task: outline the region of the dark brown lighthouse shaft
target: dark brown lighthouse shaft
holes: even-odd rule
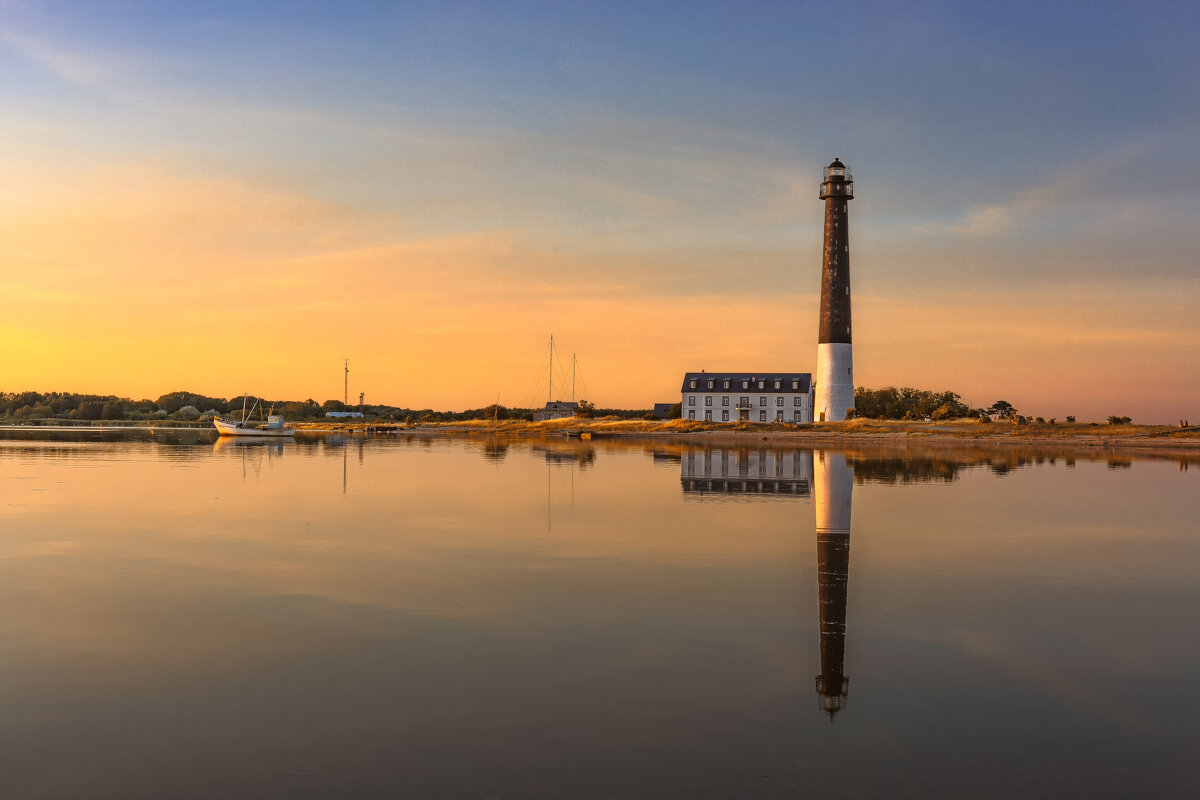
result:
[[[844,671],[849,555],[849,535],[845,533],[828,533],[818,532],[817,539],[821,673],[817,679],[817,690],[823,699],[824,709],[832,715],[841,708],[841,698],[847,694],[848,684]]]
[[[836,159],[825,169],[825,180],[822,184],[820,196],[825,202],[823,266],[819,338],[818,343],[851,343],[850,277],[848,243],[848,200],[853,198],[853,180],[844,164]]]

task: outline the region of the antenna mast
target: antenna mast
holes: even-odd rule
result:
[[[348,376],[349,372],[348,365],[348,358],[344,360],[344,399],[343,404],[344,406],[348,404]]]

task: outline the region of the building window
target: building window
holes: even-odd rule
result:
[[[693,395],[689,395],[688,398],[688,405],[691,406],[695,406],[695,396]]]
[[[744,396],[739,398],[739,407],[748,408],[749,406],[749,401],[748,397]]]
[[[776,406],[783,406],[784,404],[784,398],[781,396],[777,396],[776,399]]]
[[[714,385],[714,383],[712,380],[708,380],[707,383],[707,387],[708,389],[712,389]]]
[[[704,415],[705,413],[705,420],[707,421],[711,421],[712,419],[712,414],[711,410],[705,410]]]
[[[724,380],[723,383],[723,388],[726,389],[730,388],[730,381],[728,380]]]
[[[759,399],[759,403],[758,403],[760,407],[766,405],[767,398],[764,396],[760,396]]]
[[[727,410],[723,410],[722,413],[722,421],[728,421],[729,419],[729,411]]]
[[[731,399],[727,396],[723,396],[722,399],[722,406],[729,406],[729,399]]]
[[[774,389],[779,390],[781,387],[781,381],[779,380],[775,380],[774,383]]]
[[[778,409],[776,412],[776,420],[779,421],[783,421],[783,415],[784,413],[782,409]]]
[[[802,418],[802,412],[799,410],[795,410],[793,413],[793,417],[795,421],[800,421]]]
[[[689,389],[690,388],[695,389],[697,386],[697,382],[695,379],[691,379],[689,383],[690,385]]]
[[[689,410],[688,413],[688,419],[693,420],[695,419],[695,411],[693,410]]]
[[[760,410],[759,421],[761,422],[765,422],[766,420],[766,413],[768,413],[764,410]]]
[[[794,406],[798,406],[797,407],[801,406],[801,397],[798,396],[794,398]]]
[[[797,380],[793,380],[792,383],[792,389],[794,390],[798,390],[799,386],[799,381]]]
[[[712,396],[708,395],[707,394],[704,398],[704,405],[707,406],[711,406],[712,404]]]
[[[760,390],[765,387],[765,383],[762,379],[757,382],[757,386]]]
[[[742,382],[742,387],[740,388],[747,389],[749,384],[748,381],[744,380]]]

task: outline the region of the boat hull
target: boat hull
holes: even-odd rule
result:
[[[269,437],[293,437],[296,429],[288,427],[270,427],[266,425],[259,426],[216,418],[213,424],[221,435],[234,436]]]

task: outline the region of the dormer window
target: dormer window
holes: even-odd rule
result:
[[[730,386],[730,381],[728,380],[724,380],[723,383],[723,388],[727,390]]]
[[[764,388],[765,384],[765,382],[761,380],[757,381],[757,385],[760,390]]]
[[[691,379],[689,383],[690,383],[690,388],[695,389],[697,386],[697,382],[695,379]]]
[[[707,387],[708,389],[712,389],[714,385],[714,383],[712,380],[708,380],[707,383]]]
[[[747,380],[743,380],[742,383],[742,389],[746,389],[749,387],[749,383]]]
[[[799,381],[797,380],[793,380],[792,383],[792,389],[794,390],[798,390],[799,386]]]
[[[775,380],[774,383],[774,389],[779,390],[781,387],[781,381],[779,380]]]

